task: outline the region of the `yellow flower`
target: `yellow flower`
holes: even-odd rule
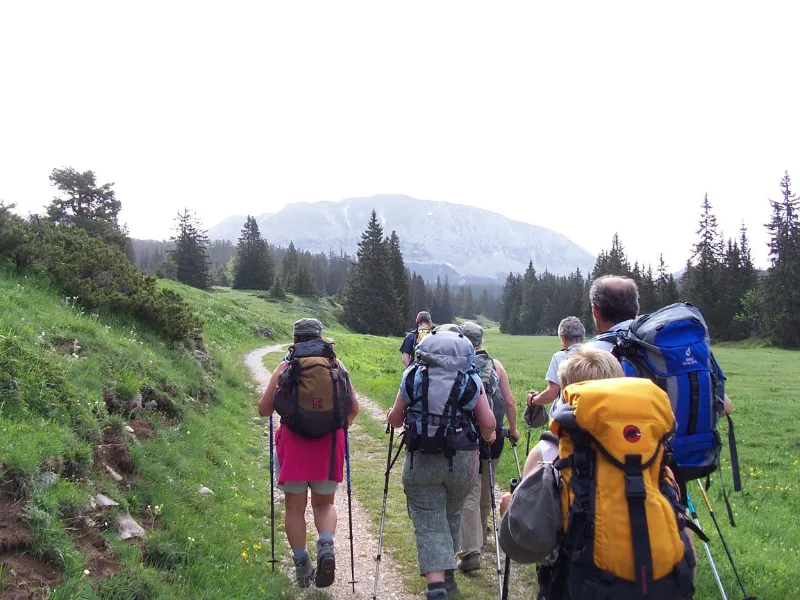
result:
[[[246,560],[248,556],[247,552],[245,551],[244,550],[241,554],[242,558]]]

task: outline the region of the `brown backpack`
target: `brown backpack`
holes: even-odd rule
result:
[[[346,428],[348,415],[353,407],[349,391],[347,372],[338,360],[331,344],[320,339],[295,344],[290,347],[286,360],[288,366],[281,372],[273,399],[274,407],[281,418],[281,422],[294,432],[309,438],[319,438],[338,430]]]

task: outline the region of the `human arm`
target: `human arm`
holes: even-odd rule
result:
[[[263,417],[271,416],[274,410],[273,401],[274,394],[277,387],[278,379],[281,372],[287,367],[287,363],[284,361],[279,364],[273,371],[267,386],[258,404],[259,414]]]
[[[724,396],[724,404],[722,414],[722,416],[728,416],[732,413],[733,409],[732,403],[726,393]]]
[[[496,438],[496,427],[497,425],[495,417],[485,392],[485,390],[482,385],[479,398],[474,410],[474,414],[476,419],[476,424],[480,431],[481,436],[486,442],[490,444],[494,442]]]
[[[357,396],[351,383],[348,377],[348,389],[351,399],[352,407],[350,412],[348,415],[348,427],[352,424],[358,414],[360,407]]]
[[[528,406],[539,405],[545,405],[554,401],[558,396],[560,392],[560,386],[556,383],[549,381],[546,389],[541,392],[537,392],[533,391],[528,393],[526,400]]]
[[[513,397],[507,373],[501,363],[495,359],[494,362],[498,375],[500,383],[500,388],[506,407],[506,414],[509,425],[509,436],[514,443],[520,439],[520,435],[517,429],[517,412],[516,403]]]

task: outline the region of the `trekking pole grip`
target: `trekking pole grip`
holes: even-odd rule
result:
[[[510,482],[510,493],[514,493],[519,484],[519,480],[517,478],[513,478]]]

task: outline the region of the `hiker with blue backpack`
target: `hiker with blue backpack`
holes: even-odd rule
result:
[[[590,302],[598,335],[586,345],[607,350],[619,360],[627,377],[648,378],[667,394],[676,422],[669,444],[669,453],[666,462],[674,473],[682,500],[699,527],[687,483],[695,482],[706,503],[745,598],[749,598],[706,494],[712,475],[716,472],[731,527],[736,525],[722,476],[721,462],[722,440],[718,427],[720,418],[726,417],[728,425],[728,443],[734,491],[741,491],[741,476],[733,422],[731,418],[732,404],[725,390],[726,376],[711,350],[711,334],[699,309],[690,303],[678,302],[644,315],[639,315],[638,291],[632,279],[616,276],[604,276],[595,281],[590,290]],[[727,597],[706,540],[702,540],[722,597]]]
[[[480,443],[490,444],[496,440],[496,421],[475,365],[475,351],[472,343],[455,326],[449,329],[440,327],[425,336],[416,350],[416,357],[403,374],[393,408],[387,414],[391,435],[395,428],[404,428],[400,449],[407,447],[401,476],[416,540],[419,572],[427,581],[426,598],[444,599],[458,590],[454,574],[456,567],[455,556],[459,549],[460,524],[463,505],[475,483],[478,471],[478,448]]]

